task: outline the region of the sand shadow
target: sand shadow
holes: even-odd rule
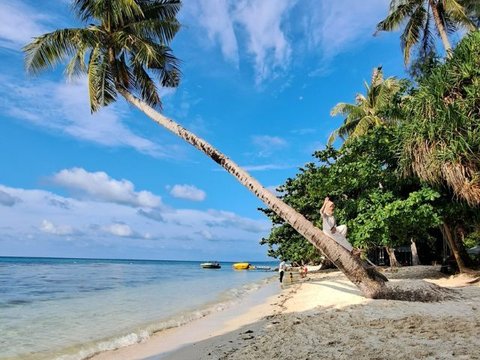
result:
[[[359,297],[363,297],[363,296],[359,290],[353,287],[349,287],[345,288],[340,286],[338,286],[331,284],[324,283],[313,281],[314,282],[310,282],[310,284],[327,287],[332,289],[335,290],[346,293],[361,296]]]

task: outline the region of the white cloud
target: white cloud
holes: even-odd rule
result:
[[[114,223],[116,224],[111,224],[103,228],[104,230],[105,231],[113,235],[121,237],[131,237],[134,235],[134,231],[126,224],[118,223]]]
[[[201,201],[205,200],[206,196],[206,192],[192,185],[182,184],[184,185],[176,184],[170,190],[170,194],[175,197],[194,201]]]
[[[322,57],[329,59],[342,52],[366,42],[371,37],[375,30],[377,23],[387,16],[390,0],[372,0],[366,1],[337,0],[333,1],[313,1],[306,3],[305,14],[305,33],[308,37],[311,49],[316,49],[320,48]]]
[[[15,2],[15,5],[4,1],[0,3],[0,46],[16,50],[20,50],[21,47],[33,39],[32,38],[46,32],[45,28],[39,23],[43,20],[47,20],[47,17],[23,4],[19,2]]]
[[[55,174],[52,178],[53,182],[66,188],[86,195],[95,200],[111,202],[137,207],[144,207],[153,208],[161,205],[161,198],[147,191],[135,191],[134,184],[126,179],[116,180],[111,178],[104,172],[88,172],[82,168],[73,168],[71,169],[65,169]]]
[[[185,2],[185,12],[188,16],[187,22],[197,22],[200,27],[205,30],[210,45],[219,45],[224,59],[232,63],[238,68],[242,50],[246,49],[248,54],[253,57],[257,85],[268,79],[276,78],[279,72],[284,71],[290,63],[292,50],[282,27],[282,22],[296,2],[289,0],[213,0],[205,1],[201,0]],[[204,41],[205,34],[200,30],[200,41]]]
[[[231,62],[236,66],[238,66],[238,46],[236,37],[234,31],[234,27],[233,20],[229,13],[229,2],[226,0],[211,0],[207,1],[198,1],[198,13],[194,15],[201,25],[206,29],[209,39],[213,43],[219,43],[224,58]]]
[[[71,226],[67,225],[55,225],[51,222],[47,220],[43,219],[39,229],[43,232],[50,234],[62,236],[75,234],[76,232]]]
[[[237,22],[244,27],[247,33],[248,40],[247,45],[248,50],[254,57],[256,73],[256,83],[258,84],[267,79],[276,76],[275,70],[285,70],[288,66],[290,62],[291,52],[291,48],[281,27],[283,19],[295,2],[286,0],[265,0],[259,1],[249,0],[237,1],[237,8],[234,15]]]
[[[204,256],[208,258],[211,253],[219,254],[219,259],[236,260],[232,257],[250,254],[247,258],[251,258],[253,253],[257,259],[265,256],[266,249],[259,246],[258,240],[267,234],[271,224],[267,219],[258,220],[240,216],[234,213],[218,210],[203,211],[190,209],[148,209],[148,214],[154,210],[156,218],[162,217],[161,224],[142,213],[138,209],[110,202],[102,202],[66,197],[42,190],[30,190],[7,187],[0,184],[0,190],[20,200],[13,206],[0,206],[0,222],[2,249],[7,253],[30,256],[103,256],[101,257],[200,259]],[[238,252],[232,254],[230,250],[232,241],[238,244]],[[61,207],[57,204],[69,204]]]
[[[244,230],[250,232],[256,233],[266,231],[269,227],[264,223],[241,217],[232,212],[213,210],[209,210],[208,213],[213,218],[207,222],[211,225],[221,226],[227,228],[235,228]]]
[[[252,136],[252,142],[259,150],[258,156],[262,157],[266,157],[271,156],[274,152],[284,148],[288,146],[288,144],[286,140],[277,136],[261,135]]]
[[[7,193],[8,192],[2,191],[0,189],[0,205],[8,206],[12,206],[16,204],[15,203],[19,201],[19,200]]]
[[[120,103],[102,109],[95,114],[91,114],[88,96],[88,88],[85,78],[66,83],[57,83],[49,81],[35,81],[23,82],[6,77],[0,77],[3,86],[1,92],[5,105],[3,110],[8,115],[33,124],[39,127],[58,133],[62,133],[83,141],[88,141],[109,147],[130,147],[142,153],[157,157],[170,156],[167,147],[161,147],[150,140],[136,134],[122,123],[122,118],[126,109]]]

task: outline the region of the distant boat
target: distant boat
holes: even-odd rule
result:
[[[221,268],[221,266],[219,262],[214,261],[211,261],[203,263],[200,264],[202,268],[209,269],[217,269]]]
[[[254,269],[256,270],[260,270],[269,271],[273,269],[269,266],[254,266]]]
[[[235,263],[232,265],[234,269],[239,270],[245,270],[250,268],[251,267],[250,263],[246,262],[242,262],[238,263]]]

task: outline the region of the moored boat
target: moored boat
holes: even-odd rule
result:
[[[234,263],[232,266],[234,269],[239,270],[245,270],[250,268],[251,267],[250,263],[246,262],[242,262],[238,263]]]
[[[219,262],[214,261],[211,261],[203,263],[200,264],[202,268],[211,269],[217,269],[221,268],[221,266]]]

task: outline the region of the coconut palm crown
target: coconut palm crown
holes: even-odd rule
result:
[[[376,67],[373,71],[370,85],[365,81],[366,94],[357,94],[355,100],[355,104],[347,103],[338,103],[331,111],[331,115],[335,116],[340,114],[345,116],[344,123],[330,135],[328,143],[332,144],[338,136],[347,141],[350,138],[354,138],[363,135],[373,127],[385,125],[392,121],[396,118],[395,108],[392,104],[395,98],[400,92],[402,88],[402,82],[394,77],[384,79],[382,67]]]
[[[177,87],[180,79],[179,61],[172,53],[169,44],[181,26],[176,18],[181,6],[180,0],[73,0],[73,9],[81,21],[87,25],[83,28],[72,28],[60,29],[37,37],[29,44],[24,47],[26,70],[32,73],[36,73],[69,59],[65,72],[70,77],[87,74],[91,112],[116,101],[118,89],[122,89],[134,94],[153,107],[161,108],[161,101],[155,81],[166,87]]]
[[[468,0],[391,0],[389,13],[387,17],[377,24],[377,29],[376,34],[380,31],[393,31],[403,26],[404,28],[401,37],[401,46],[403,51],[405,64],[409,64],[412,48],[418,46],[420,51],[420,55],[431,53],[434,49],[434,34],[435,30],[439,34],[446,52],[447,56],[451,50],[451,45],[447,35],[461,28],[466,28],[469,30],[475,30],[476,26],[468,14],[464,6]]]

